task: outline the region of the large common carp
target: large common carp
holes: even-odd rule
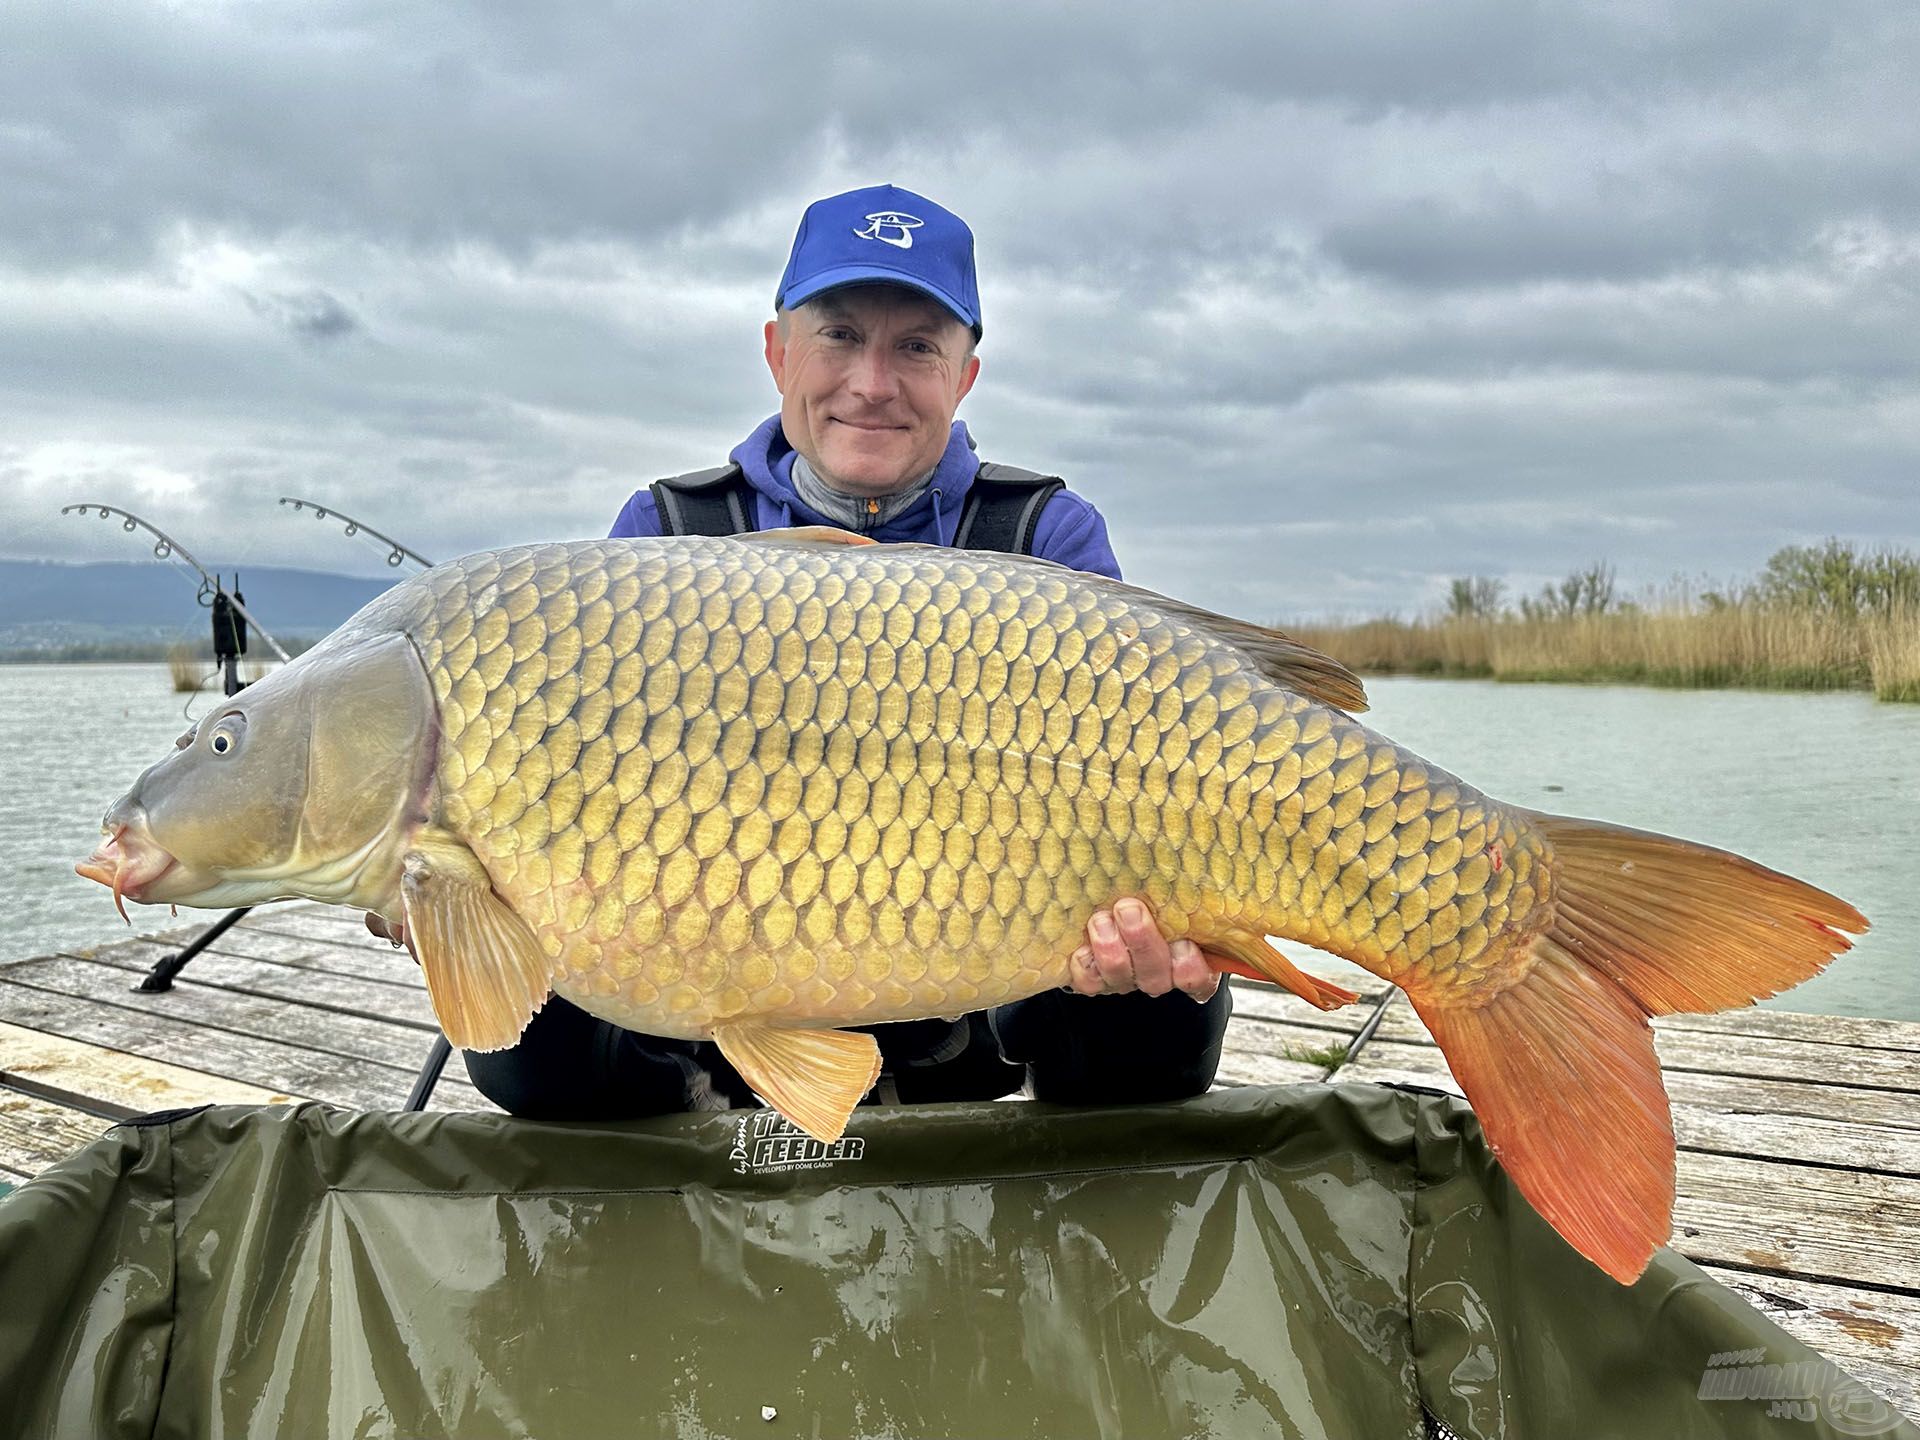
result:
[[[1329,1009],[1354,997],[1295,969],[1262,938],[1280,935],[1343,955],[1403,989],[1440,1044],[1505,1168],[1534,1205],[1580,1251],[1623,1282],[1638,1275],[1670,1226],[1675,1148],[1647,1016],[1741,1006],[1814,975],[1866,922],[1835,897],[1723,851],[1497,803],[1360,725],[1361,686],[1337,664],[1275,633],[1041,561],[923,547],[856,546],[794,536],[558,543],[472,555],[394,587],[307,655],[217,707],[111,809],[87,873],[137,901],[229,907],[296,895],[405,917],[439,1020],[458,1047],[508,1047],[551,991],[616,1023],[663,1036],[711,1037],[757,1091],[816,1137],[835,1138],[878,1072],[875,1041],[837,1026],[967,1012],[1060,986],[1090,912],[1130,893],[1147,898],[1161,927]]]

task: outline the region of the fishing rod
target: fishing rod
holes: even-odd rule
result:
[[[304,508],[312,510],[316,518],[323,521],[331,517],[344,523],[344,533],[351,538],[363,532],[388,546],[387,565],[397,568],[404,559],[410,559],[425,569],[432,568],[433,563],[400,542],[333,507],[294,497],[280,497],[280,505],[291,505],[296,513]]]
[[[198,574],[200,584],[197,597],[200,603],[217,609],[223,601],[261,636],[282,662],[289,662],[292,658],[284,648],[245,607],[237,591],[228,592],[218,577],[204,568],[184,547],[142,517],[115,506],[93,502],[85,502],[61,507],[61,514],[85,514],[95,511],[102,520],[116,515],[123,518],[122,529],[128,532],[144,530],[156,538],[153,553],[157,559],[182,561]]]

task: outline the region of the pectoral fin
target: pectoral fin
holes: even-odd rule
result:
[[[882,1065],[878,1046],[872,1035],[834,1030],[779,1028],[767,1025],[733,1024],[716,1027],[714,1038],[724,1056],[759,1095],[816,1140],[829,1144],[841,1137],[851,1113],[877,1080]]]
[[[452,1046],[486,1052],[511,1047],[550,994],[551,964],[532,931],[493,889],[486,871],[466,844],[444,831],[423,831],[403,857],[402,893],[410,942],[422,968],[434,1010]]]

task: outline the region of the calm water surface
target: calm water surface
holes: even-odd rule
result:
[[[1798,1010],[1920,1019],[1920,706],[1888,706],[1859,695],[1797,695],[1373,679],[1371,726],[1496,797],[1532,807],[1659,830],[1741,852],[1840,894],[1866,913],[1875,928],[1823,975],[1772,1003]],[[172,695],[164,666],[0,666],[0,897],[10,921],[0,937],[0,960],[127,936],[104,890],[73,875],[71,865],[91,850],[104,809],[214,700]],[[143,932],[172,925],[163,909],[129,908]]]

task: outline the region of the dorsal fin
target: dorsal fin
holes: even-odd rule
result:
[[[1213,612],[1148,591],[1116,583],[1117,588],[1133,593],[1172,619],[1228,642],[1247,656],[1267,679],[1318,702],[1352,713],[1364,712],[1369,706],[1361,679],[1341,663],[1277,630]]]
[[[752,532],[730,537],[751,543],[764,543],[863,547],[879,544],[869,536],[826,525],[806,525]]]

